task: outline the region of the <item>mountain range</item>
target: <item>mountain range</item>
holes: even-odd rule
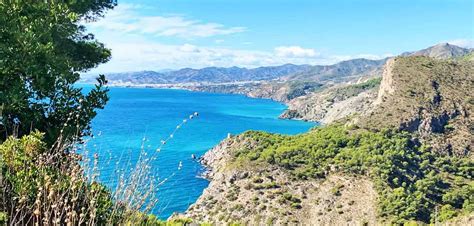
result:
[[[239,67],[208,67],[200,69],[184,68],[179,70],[158,72],[152,71],[144,71],[106,74],[107,78],[112,85],[130,85],[155,84],[206,83],[229,83],[255,81],[334,81],[344,80],[346,77],[368,75],[381,73],[381,69],[387,59],[376,60],[362,59],[353,59],[330,65],[300,65],[288,64],[277,66],[260,67],[251,69]],[[460,57],[468,54],[474,52],[473,49],[464,48],[446,43],[443,43],[424,49],[418,51],[401,53],[402,56],[427,56],[439,59],[443,59]],[[86,79],[82,82],[93,82],[92,78]]]

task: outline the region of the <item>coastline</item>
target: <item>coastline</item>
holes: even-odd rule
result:
[[[292,115],[289,103],[289,100],[284,100],[273,97],[269,95],[268,96],[262,95],[253,95],[251,92],[256,90],[252,89],[246,92],[240,92],[229,89],[225,90],[224,88],[219,91],[214,91],[209,89],[209,87],[221,87],[229,85],[242,87],[245,85],[260,85],[264,83],[260,81],[241,81],[243,82],[219,83],[187,83],[165,84],[143,84],[121,83],[111,83],[107,85],[108,87],[121,88],[135,88],[158,89],[162,89],[183,90],[192,92],[211,93],[228,94],[237,95],[241,95],[245,96],[249,98],[271,100],[275,102],[279,103],[285,106],[285,109],[279,114],[278,119],[285,120],[292,120],[308,122],[316,123],[321,124],[319,120],[306,119],[297,115]],[[94,83],[83,82],[85,83],[77,83],[83,85],[94,85]]]
[[[183,90],[187,92],[215,93],[217,92],[211,92],[196,90],[189,86],[169,84],[165,85],[157,85],[153,86],[145,85],[127,86],[115,84],[108,85],[111,88],[123,88],[148,89],[160,89],[167,90],[165,89],[178,90]],[[209,151],[227,139],[223,139],[218,141],[206,150],[202,150],[205,152],[197,156],[199,159],[198,164],[203,166],[203,170],[191,176],[195,177],[199,177],[206,180],[206,181],[211,182],[213,179],[212,175],[214,171],[214,166],[203,161],[203,156],[212,152]],[[271,117],[276,120],[283,120],[277,115],[285,111],[289,107],[284,103],[273,100],[270,98],[262,98],[249,96],[244,94],[224,92],[219,93],[234,95],[243,97],[251,99],[266,99],[271,100],[274,104],[278,103],[279,107],[272,113]],[[172,210],[181,213],[185,213],[185,211],[199,199],[197,199],[192,201],[190,205],[186,206],[186,209]],[[202,193],[208,186],[208,185],[200,192],[198,197],[201,197]],[[233,137],[241,133],[232,133],[232,137]],[[80,84],[85,86],[92,85],[90,84]],[[309,130],[309,126],[308,128],[305,132]],[[315,125],[311,125],[312,128]],[[295,121],[300,121],[299,119]]]

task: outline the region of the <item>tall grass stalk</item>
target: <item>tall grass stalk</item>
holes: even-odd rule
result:
[[[158,154],[162,149],[189,120],[199,115],[195,112],[179,123],[169,135],[161,141],[159,146],[151,151],[146,148],[147,137],[142,139],[138,159],[134,162],[130,154],[126,158],[122,155],[112,163],[113,172],[109,176],[115,179],[115,187],[106,188],[101,180],[101,171],[104,167],[101,156],[97,154],[91,154],[87,145],[92,138],[83,139],[78,123],[73,139],[65,139],[62,133],[50,149],[42,141],[43,134],[34,131],[30,135],[17,138],[12,136],[0,146],[0,213],[5,212],[8,219],[6,223],[10,225],[84,225],[137,223],[149,220],[147,215],[158,203],[157,193],[160,186],[174,176],[181,168],[181,161],[177,166],[176,171],[164,178],[160,178],[153,168],[157,164]],[[69,114],[63,129],[70,128],[68,124],[80,121],[80,115]],[[109,164],[113,159],[110,154]]]

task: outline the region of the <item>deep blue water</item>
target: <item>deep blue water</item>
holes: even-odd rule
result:
[[[140,153],[143,138],[145,138],[144,147],[147,153],[153,154],[163,138],[167,138],[177,125],[194,112],[199,112],[199,116],[187,122],[162,149],[157,156],[156,160],[151,169],[161,177],[169,179],[159,187],[158,194],[159,202],[151,212],[162,218],[167,218],[174,212],[184,212],[202,193],[203,189],[207,187],[208,181],[198,177],[203,170],[202,166],[191,158],[192,153],[199,157],[226,137],[228,133],[236,134],[249,130],[261,130],[271,132],[287,134],[295,134],[305,132],[316,124],[306,122],[277,119],[278,115],[285,109],[284,105],[270,100],[254,99],[239,95],[203,93],[180,90],[137,88],[112,88],[109,94],[110,100],[104,110],[100,110],[92,125],[96,137],[87,143],[90,153],[98,153],[100,157],[99,165],[102,169],[100,178],[105,183],[111,185],[118,176],[113,172],[117,168],[128,168],[127,162],[133,166]],[[178,165],[182,161],[182,167],[178,171]]]

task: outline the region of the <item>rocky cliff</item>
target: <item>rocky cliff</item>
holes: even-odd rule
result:
[[[474,64],[470,61],[436,60],[432,58],[417,56],[419,57],[400,57],[389,60],[386,65],[375,105],[376,105],[367,117],[361,117],[361,125],[370,128],[396,127],[409,132],[417,133],[421,140],[425,141],[438,151],[449,154],[464,155],[470,153],[474,144],[474,118],[473,114],[474,102]]]

